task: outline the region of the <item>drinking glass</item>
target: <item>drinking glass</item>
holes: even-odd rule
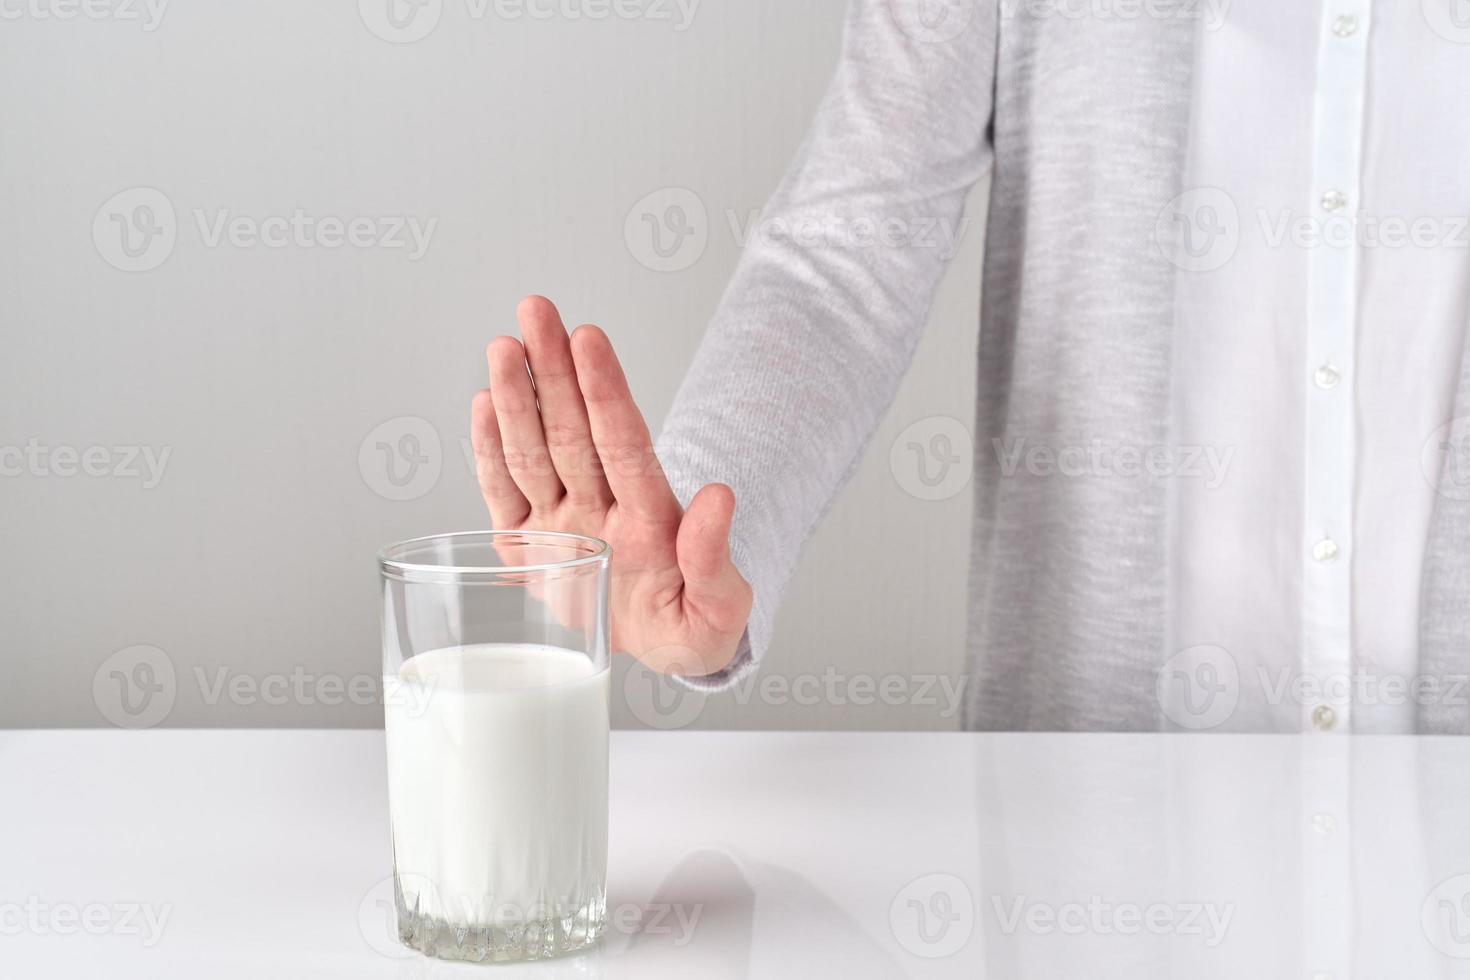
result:
[[[539,959],[589,946],[602,935],[605,923],[609,703],[608,546],[598,539],[564,533],[493,531],[430,536],[392,545],[380,552],[385,719],[397,922],[400,941],[433,957],[475,961]]]

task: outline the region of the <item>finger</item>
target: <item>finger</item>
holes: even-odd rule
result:
[[[551,464],[521,343],[515,337],[501,336],[492,341],[487,350],[492,397],[505,459],[511,476],[534,510],[551,509],[561,499],[563,487]]]
[[[517,526],[530,513],[530,505],[515,483],[506,466],[493,402],[489,389],[483,389],[477,393],[472,402],[471,417],[471,441],[475,456],[477,474],[484,498],[490,513],[492,526],[498,528],[511,528]]]
[[[573,333],[570,344],[578,383],[585,400],[594,444],[610,487],[619,505],[644,520],[665,523],[677,522],[680,513],[677,500],[654,454],[647,426],[630,393],[624,373],[606,335],[594,325],[583,325]]]
[[[554,305],[544,297],[532,296],[522,301],[517,312],[540,414],[544,438],[556,472],[565,488],[568,502],[575,506],[593,509],[605,508],[614,500],[594,450],[586,406],[578,384],[568,336],[562,320]]]
[[[697,610],[700,617],[717,631],[734,634],[743,628],[750,614],[751,590],[730,558],[729,539],[735,504],[734,491],[722,484],[710,484],[701,489],[691,501],[685,513],[676,538],[677,562],[684,579],[684,596]]]

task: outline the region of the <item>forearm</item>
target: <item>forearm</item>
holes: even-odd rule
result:
[[[964,228],[965,194],[990,164],[986,141],[994,41],[993,14],[979,10],[967,31],[948,43],[921,42],[904,33],[883,2],[858,2],[849,15],[840,68],[797,160],[751,233],[742,259],[665,425],[658,451],[677,494],[685,502],[706,482],[725,482],[734,488],[737,502],[731,554],[757,594],[749,628],[750,652],[757,660],[769,642],[776,607],[806,540],[852,472],[911,359],[935,290]]]

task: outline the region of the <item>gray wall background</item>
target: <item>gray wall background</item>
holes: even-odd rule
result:
[[[429,0],[397,28],[385,18],[388,0],[135,5],[110,0],[69,20],[27,12],[0,26],[0,393],[0,656],[0,726],[373,726],[382,710],[352,693],[378,674],[375,549],[387,540],[487,525],[466,453],[467,404],[483,382],[485,342],[513,328],[513,304],[528,291],[552,295],[572,322],[597,321],[614,337],[649,419],[661,420],[738,256],[737,226],[763,204],[798,144],[835,63],[844,3],[712,0],[693,6],[634,0],[625,18],[473,0]],[[963,471],[926,496],[909,444],[970,427],[984,187],[912,371],[852,484],[810,546],[782,610],[761,683],[730,695],[674,702],[640,677],[615,676],[615,718],[622,725],[820,729],[955,728],[940,683],[962,671],[968,498]],[[639,211],[666,205],[669,187],[695,192],[703,253],[679,255],[675,272],[651,269]],[[158,695],[141,714],[119,714],[117,674]],[[901,678],[902,700],[873,697],[861,679]],[[280,222],[297,212],[325,225],[300,241]],[[379,443],[414,450],[421,466],[396,458],[393,484]],[[420,255],[396,219],[432,230]],[[251,231],[287,237],[271,246],[250,239]],[[355,227],[358,242],[325,247]]]

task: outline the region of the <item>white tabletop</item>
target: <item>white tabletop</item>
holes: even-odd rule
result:
[[[392,940],[383,735],[374,731],[176,731],[0,732],[0,830],[6,842],[0,874],[0,977],[148,978],[601,977],[835,977],[1470,976],[1470,741],[1319,737],[891,734],[615,733],[613,744],[608,937],[595,951],[544,964],[470,966],[429,961]]]

